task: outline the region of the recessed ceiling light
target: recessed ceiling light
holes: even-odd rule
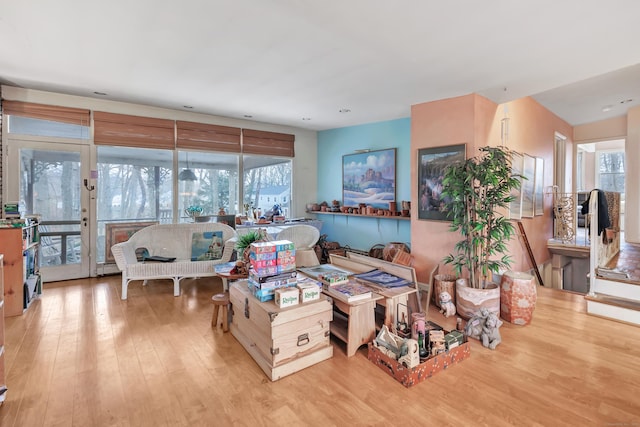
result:
[[[252,118],[254,116],[247,114],[246,114],[242,117],[248,118]]]
[[[188,105],[183,105],[183,108],[188,109],[192,109],[195,107]]]
[[[308,121],[312,119],[308,117],[307,117],[303,117],[302,120],[304,121]]]
[[[338,111],[341,113],[347,113],[351,112],[351,110],[347,108],[343,108]]]
[[[608,112],[614,107],[611,105],[607,105],[602,108],[602,112]]]
[[[106,96],[107,94],[103,92],[96,91],[92,92],[96,95],[102,96]]]
[[[633,99],[628,99],[620,101],[620,105],[621,104],[629,103],[633,101]]]

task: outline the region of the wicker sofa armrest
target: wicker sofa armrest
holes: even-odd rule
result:
[[[128,265],[138,263],[138,261],[135,253],[135,249],[131,243],[127,241],[128,242],[123,242],[113,245],[111,248],[117,266],[120,271],[124,271]]]

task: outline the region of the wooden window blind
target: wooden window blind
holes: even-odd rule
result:
[[[181,121],[176,121],[177,133],[177,148],[183,148],[236,153],[241,153],[240,141],[241,129],[239,128],[207,124]]]
[[[94,144],[99,145],[126,146],[131,147],[146,148],[175,149],[175,124],[173,120],[161,119],[101,112],[94,112]]]
[[[90,110],[50,105],[32,103],[17,101],[4,100],[2,103],[3,112],[8,115],[12,115],[38,119],[51,121],[62,122],[77,125],[86,126],[90,126]]]
[[[271,155],[287,157],[294,157],[294,146],[295,136],[290,134],[277,133],[247,129],[242,129],[243,135],[242,149],[243,153],[248,154]]]

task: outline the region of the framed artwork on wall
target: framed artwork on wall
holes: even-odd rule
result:
[[[353,154],[343,155],[343,206],[357,206],[361,203],[380,209],[389,209],[389,203],[395,201],[396,191],[396,148],[382,150],[358,152]]]
[[[126,241],[136,232],[150,225],[158,224],[158,221],[148,221],[144,222],[129,222],[125,223],[123,222],[105,223],[105,263],[115,263],[115,260],[111,251],[111,247],[116,244]]]
[[[535,216],[539,216],[544,214],[544,197],[543,193],[544,183],[544,159],[537,157],[535,159],[536,163],[535,168],[535,185],[534,183],[535,193],[534,206]]]
[[[522,217],[522,202],[523,186],[524,184],[521,179],[521,187],[518,189],[514,189],[511,194],[514,199],[510,202],[509,209],[509,218],[513,220],[520,220]],[[514,152],[512,158],[512,175],[523,175],[524,161],[524,155]]]
[[[536,163],[535,158],[527,154],[524,154],[523,159],[523,174],[525,178],[522,181],[521,192],[522,190],[522,217],[531,218],[534,216],[535,169]]]
[[[466,144],[455,145],[418,149],[418,166],[417,170],[418,180],[418,218],[425,220],[436,220],[440,221],[447,220],[447,214],[443,207],[445,203],[441,196],[443,174],[446,167],[450,164],[459,161],[464,161],[466,157]]]

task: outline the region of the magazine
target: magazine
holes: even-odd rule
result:
[[[335,285],[329,287],[325,287],[325,293],[331,296],[348,303],[365,299],[370,299],[372,295],[371,289],[351,279],[349,282]]]
[[[409,280],[401,278],[392,274],[383,271],[378,269],[375,269],[368,272],[356,274],[354,276],[355,278],[363,283],[369,283],[386,288],[391,288],[411,285],[413,282]]]

